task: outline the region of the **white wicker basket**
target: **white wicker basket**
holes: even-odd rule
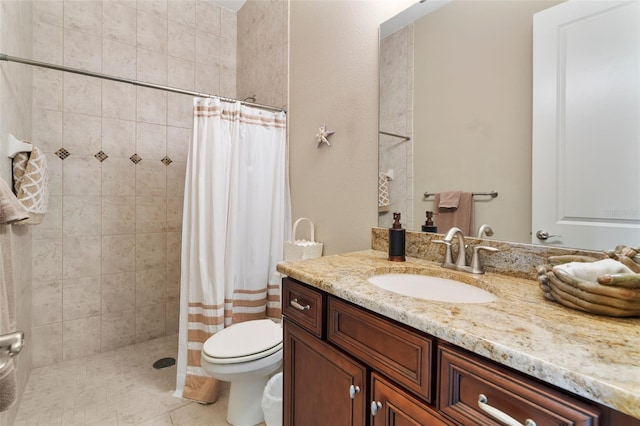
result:
[[[284,244],[284,261],[296,261],[315,258],[322,256],[323,244],[315,241],[315,230],[313,222],[308,218],[300,218],[295,221],[292,230],[292,239],[295,241],[286,241]],[[310,228],[310,241],[304,240],[296,240],[297,225],[302,221],[308,221]]]

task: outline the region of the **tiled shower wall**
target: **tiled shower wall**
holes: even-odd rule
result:
[[[242,98],[255,95],[257,103],[282,107],[286,106],[288,101],[288,0],[248,0],[238,13],[237,23],[238,29],[238,48],[237,89],[238,96]]]
[[[32,74],[30,69],[20,65],[3,62],[0,66],[0,131],[11,133],[20,138],[30,138],[32,130],[31,113],[30,115],[32,91],[31,86]],[[32,296],[31,275],[31,226],[12,226],[0,225],[0,232],[3,238],[11,237],[13,264],[13,271],[6,271],[5,279],[12,278],[15,290],[16,329],[25,332],[26,339],[31,339],[31,300]],[[32,29],[31,24],[32,5],[28,2],[4,2],[0,2],[0,52],[12,55],[27,56],[31,54]],[[27,382],[31,368],[31,346],[27,344],[16,359],[18,395],[22,394]],[[0,177],[6,181],[11,183],[11,159],[0,157]],[[0,425],[11,425],[17,413],[18,403],[0,414]],[[10,254],[3,252],[2,258]]]
[[[413,137],[413,23],[380,40],[380,130],[409,137]],[[385,172],[392,168],[395,176],[389,182],[390,211],[379,214],[378,226],[389,228],[393,222],[392,212],[401,212],[403,226],[409,230],[419,226],[424,219],[413,217],[413,139],[406,141],[396,137],[379,135],[379,172]]]
[[[33,68],[33,142],[47,153],[52,179],[50,187],[50,210],[43,224],[33,228],[33,366],[37,367],[104,351],[178,332],[181,223],[184,177],[192,116],[192,97],[78,75]],[[149,1],[34,0],[33,4],[33,59],[164,85],[231,97],[236,97],[236,13],[205,0]]]

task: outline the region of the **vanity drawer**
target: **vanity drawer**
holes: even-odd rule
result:
[[[545,426],[559,425],[594,426],[599,424],[599,410],[575,397],[558,391],[550,387],[508,370],[489,361],[449,346],[441,345],[439,349],[440,381],[439,408],[442,413],[462,425],[484,425],[499,426],[506,424],[496,420],[495,413],[502,412],[519,422],[514,424]],[[536,423],[527,422],[527,418]],[[482,398],[483,404],[478,402]]]
[[[319,338],[323,338],[325,319],[325,310],[326,296],[319,291],[297,282],[289,278],[283,278],[282,289],[282,313],[294,322]]]
[[[397,383],[427,402],[432,402],[434,387],[432,383],[433,371],[433,343],[430,338],[400,325],[333,297],[328,296],[328,318],[327,339],[353,356],[388,377],[393,378]]]

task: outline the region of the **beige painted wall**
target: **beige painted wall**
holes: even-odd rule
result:
[[[293,218],[310,216],[316,224],[316,239],[325,243],[325,255],[370,248],[370,231],[377,223],[378,84],[378,25],[414,2],[406,0],[398,1],[320,1],[292,0],[290,10],[290,75],[289,116],[290,165]],[[330,138],[331,148],[324,145],[318,149],[315,136],[322,123],[336,133]]]
[[[523,242],[530,242],[531,210],[532,40],[532,14],[559,2],[556,1],[524,1],[515,2],[493,1],[455,1],[422,18],[415,25],[414,160],[414,217],[423,219],[425,210],[433,210],[433,197],[425,200],[422,195],[425,191],[434,192],[453,190],[474,191],[499,191],[499,197],[489,201],[488,197],[478,197],[474,205],[476,230],[482,223],[490,223],[494,230],[496,239]]]

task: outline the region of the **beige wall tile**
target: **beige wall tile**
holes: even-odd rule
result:
[[[207,31],[214,34],[219,34],[220,32],[221,7],[212,2],[205,0],[196,0],[196,28],[199,30]]]
[[[100,314],[101,310],[101,280],[100,276],[84,277],[86,278],[65,279],[63,282],[63,290],[64,294],[63,303],[63,318],[65,322],[71,320],[93,316]]]
[[[62,322],[52,324],[32,327],[32,347],[33,367],[37,368],[61,362],[63,358],[62,353]]]
[[[63,65],[63,28],[43,23],[34,23],[33,30],[33,59],[38,61],[47,62],[59,65]]]
[[[63,98],[63,72],[48,69],[34,68],[33,71],[33,110],[41,108],[50,110],[61,111]],[[34,124],[38,123],[34,119]]]
[[[63,105],[64,111],[92,115],[101,115],[101,94],[102,88],[100,79],[70,73],[66,73],[63,77]]]
[[[158,15],[162,17],[167,18],[168,10],[168,4],[167,0],[137,0],[137,9],[150,13]]]
[[[47,161],[47,170],[49,181],[48,187],[50,196],[62,195],[62,167],[63,165],[62,160],[53,153],[47,153],[45,154]]]
[[[184,193],[184,189],[186,172],[186,161],[174,161],[167,166],[167,196],[179,196],[181,197]]]
[[[166,288],[166,267],[161,267],[159,268],[155,268],[136,271],[136,295],[135,299],[137,308],[141,307],[166,303],[167,299]]]
[[[142,234],[136,234],[136,268],[141,269],[158,268],[166,266],[167,238],[166,233],[154,233]]]
[[[168,1],[168,17],[170,21],[174,21],[191,27],[195,27],[196,7],[195,0],[182,0],[178,1]]]
[[[43,23],[63,27],[63,0],[35,0],[33,3],[33,23]]]
[[[62,196],[58,195],[52,195],[50,194],[48,198],[48,205],[47,212],[42,222],[37,226],[33,226],[32,231],[32,237],[34,241],[43,239],[62,238],[62,219],[63,215],[62,210]]]
[[[166,335],[179,332],[180,306],[179,301],[174,301],[166,303]]]
[[[183,208],[183,197],[167,197],[167,232],[181,232],[182,228]]]
[[[64,279],[78,278],[83,277],[90,277],[100,275],[101,265],[101,236],[91,236],[89,237],[68,237],[63,239],[63,275]]]
[[[136,107],[136,115],[138,122],[161,124],[163,125],[167,123],[167,92],[141,87],[137,87],[136,90],[137,94]]]
[[[168,28],[167,19],[152,13],[148,13],[144,11],[138,10],[137,13],[137,47],[138,47],[160,53],[167,53],[167,30]]]
[[[167,197],[136,197],[136,232],[139,233],[165,232],[167,227]]]
[[[65,112],[63,115],[63,130],[64,138],[63,147],[73,155],[88,156],[92,156],[101,150],[101,125],[102,121],[101,117],[97,116]]]
[[[95,0],[64,0],[64,27],[70,29],[98,36],[102,36],[102,2]]]
[[[195,35],[195,59],[197,63],[212,65],[217,64],[220,54],[221,45],[220,36],[216,33],[212,33],[205,31],[198,30]]]
[[[195,61],[195,47],[196,43],[195,36],[195,31],[194,27],[172,21],[168,21],[168,54],[172,56],[181,58],[192,61]]]
[[[102,150],[109,155],[109,159],[129,159],[130,156],[135,153],[136,127],[135,121],[124,120],[102,117]]]
[[[178,87],[187,90],[193,90],[195,83],[195,62],[192,60],[188,60],[172,56],[168,56],[168,85],[172,87]]]
[[[237,39],[237,14],[233,11],[225,8],[221,8],[221,28],[220,33],[221,37],[230,40],[235,44]]]
[[[195,85],[196,91],[213,95],[219,94],[220,82],[220,77],[219,66],[217,63],[213,64],[205,64],[196,62],[195,79]]]
[[[102,197],[102,229],[103,235],[120,234],[131,234],[135,233],[135,197]]]
[[[124,78],[136,79],[137,73],[137,50],[135,46],[117,41],[106,39],[102,39],[102,73],[112,75]]]
[[[186,162],[187,158],[191,135],[191,130],[186,128],[176,127],[167,127],[167,155],[175,162],[179,161]]]
[[[143,160],[136,165],[136,196],[166,196],[166,167],[160,160]]]
[[[94,354],[99,353],[101,348],[100,342],[101,320],[101,316],[96,316],[66,321],[63,324],[63,337],[62,341],[63,357],[64,360],[70,360]]]
[[[113,1],[103,2],[103,37],[107,39],[116,40],[125,43],[135,45],[136,35],[136,18],[137,12],[135,7],[135,3],[117,1]]]
[[[101,332],[102,336],[101,347],[101,351],[103,352],[131,345],[135,343],[135,311],[132,309],[102,314],[102,328]]]
[[[118,234],[114,235],[104,235],[102,238],[102,274],[109,274],[122,272],[135,271],[136,267],[135,260],[135,249],[136,239],[134,234]]]
[[[101,164],[94,156],[82,156],[73,154],[63,160],[63,193],[67,196],[97,196],[101,194]]]
[[[102,229],[101,230],[102,208],[101,197],[92,196],[90,197],[63,196],[63,237],[76,236],[101,235]]]
[[[137,78],[139,81],[162,85],[166,85],[167,81],[168,59],[166,53],[156,52],[149,50],[138,48],[137,51]],[[153,89],[163,95],[165,92]]]
[[[75,31],[65,28],[63,36],[64,40],[63,60],[64,66],[97,72],[102,72],[102,41],[101,37],[87,34],[82,32]]]
[[[128,158],[124,158],[110,157],[102,163],[102,196],[131,196],[135,194],[135,177],[136,165]],[[136,151],[131,150],[132,153]]]
[[[174,268],[179,268],[181,263],[181,233],[178,228],[177,232],[167,232],[167,267]]]
[[[102,116],[108,118],[114,118],[126,120],[134,120],[136,115],[136,86],[104,80],[102,83]]]
[[[38,243],[33,245],[33,253],[32,276],[34,282],[40,282],[60,280],[62,277],[62,257],[63,249],[62,238],[47,239],[39,240]]]
[[[142,342],[163,336],[165,335],[166,329],[166,308],[165,304],[157,304],[159,305],[154,305],[142,307],[136,309],[136,342]]]
[[[167,302],[179,302],[180,298],[180,290],[181,282],[180,284],[181,274],[181,270],[179,265],[174,267],[167,267]]]
[[[129,272],[110,274],[106,274],[102,276],[102,310],[103,314],[135,309],[135,284],[136,276],[134,271]]]
[[[34,327],[62,322],[63,315],[62,302],[62,280],[44,282],[34,281],[33,286],[32,311],[32,323]]]
[[[166,126],[146,123],[138,123],[137,126],[136,151],[145,161],[160,160],[166,156],[167,148],[166,149],[167,139]]]
[[[54,152],[62,146],[62,112],[39,108],[34,106],[33,111],[33,134],[32,138],[34,143],[45,153],[50,153]]]
[[[168,93],[167,96],[168,101],[167,110],[167,125],[172,126],[191,129],[193,120],[193,97],[187,95],[183,95],[175,93]]]

